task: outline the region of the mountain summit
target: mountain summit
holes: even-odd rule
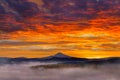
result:
[[[58,53],[50,57],[59,58],[73,58],[62,53]]]

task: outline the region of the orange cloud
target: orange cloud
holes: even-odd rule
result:
[[[97,4],[93,2],[88,2],[84,1],[78,4],[75,0],[70,3],[66,2],[68,1],[62,2],[58,0],[59,3],[52,1],[48,0],[48,2],[45,2],[41,0],[29,0],[29,1],[21,2],[21,4],[18,3],[19,6],[14,13],[10,14],[8,13],[2,14],[2,12],[1,11],[0,17],[3,17],[3,19],[0,19],[0,45],[3,45],[0,47],[0,51],[6,54],[0,54],[0,56],[6,55],[5,56],[15,55],[14,57],[18,56],[35,57],[37,56],[40,57],[47,55],[50,55],[58,52],[62,52],[76,57],[99,58],[104,57],[118,56],[119,58],[120,48],[119,44],[120,40],[120,34],[119,36],[120,30],[119,7],[118,2],[115,3],[110,3],[112,2],[107,0],[102,2],[105,4],[103,5],[99,3],[101,2],[97,2]],[[24,13],[21,12],[21,7],[25,7],[25,11],[23,10]],[[57,3],[59,5],[57,5],[53,3]],[[24,5],[26,4],[30,6],[28,6]],[[112,4],[114,6],[109,6]],[[20,8],[20,13],[18,13]],[[33,2],[29,4],[29,2]],[[84,6],[86,5],[87,7]],[[34,13],[35,10],[35,15]],[[27,16],[22,16],[25,15]],[[13,49],[13,54],[12,52]]]

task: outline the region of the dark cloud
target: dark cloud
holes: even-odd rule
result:
[[[120,16],[120,10],[119,6],[120,2],[119,0],[42,0],[40,1],[44,4],[40,5],[38,5],[38,3],[31,2],[32,0],[31,1],[27,0],[1,0],[0,3],[0,31],[7,32],[12,32],[22,30],[27,30],[31,29],[36,30],[36,26],[34,25],[41,25],[46,28],[48,28],[41,22],[45,22],[54,21],[52,22],[61,21],[67,22],[70,21],[76,21],[89,20],[93,20],[97,18],[107,18],[111,17],[111,16],[116,18]],[[119,25],[119,20],[115,21],[108,22],[110,21],[102,22],[102,20],[100,25],[98,24],[99,27],[104,26]],[[90,23],[84,23],[82,24],[75,24],[80,26],[80,28],[87,28],[84,26],[89,26],[92,24]],[[53,24],[55,23],[50,23]],[[43,20],[45,21],[42,21]]]
[[[39,11],[37,4],[30,2],[22,2],[17,4],[13,3],[10,3],[10,6],[22,16],[25,17],[30,17],[35,15],[40,12]],[[12,2],[11,0],[10,2]]]

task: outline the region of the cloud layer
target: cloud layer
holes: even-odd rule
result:
[[[72,79],[79,80],[94,80],[92,79],[99,80],[119,80],[120,76],[119,77],[120,71],[120,65],[118,64],[109,64],[101,65],[96,68],[95,69],[94,65],[89,65],[84,67],[74,68],[76,67],[66,68],[57,69],[59,68],[53,69],[40,69],[42,68],[36,69],[31,69],[30,66],[33,66],[43,64],[41,63],[27,63],[23,64],[13,65],[8,65],[0,66],[0,79],[3,80],[44,80],[42,79],[47,80],[60,80],[58,79],[65,80],[63,79],[70,80],[74,80]]]
[[[31,30],[29,29],[36,30],[41,29],[46,30],[46,27],[48,30],[57,31],[55,27],[57,26],[59,26],[60,31],[62,31],[60,25],[65,27],[71,23],[70,21],[74,21],[79,23],[76,23],[72,22],[71,27],[72,26],[74,26],[74,29],[82,29],[93,26],[102,28],[106,28],[114,26],[119,26],[119,19],[118,19],[120,11],[119,5],[120,1],[118,0],[96,0],[84,0],[86,1],[80,0],[40,0],[18,0],[1,0],[0,3],[0,26],[1,24],[0,28],[1,32],[9,32]],[[55,23],[56,20],[59,23]],[[66,24],[62,24],[66,22],[68,23]],[[67,28],[68,30],[71,28]],[[52,27],[53,25],[54,27]],[[49,25],[51,26],[48,26]],[[80,27],[77,27],[78,26]],[[41,27],[43,28],[40,28]]]

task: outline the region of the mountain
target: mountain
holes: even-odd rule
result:
[[[71,57],[61,53],[57,53],[56,55],[50,57],[61,58],[71,58]]]
[[[73,63],[78,62],[83,62],[88,60],[89,59],[81,58],[77,58],[71,57],[61,53],[59,53],[55,54],[55,55],[43,58],[26,58],[22,57],[16,58],[0,58],[0,63],[3,64],[3,63],[8,64],[20,63],[25,62],[60,62],[67,63],[65,62],[69,63],[68,62],[70,63],[75,62]]]
[[[52,62],[58,62],[66,64],[81,64],[79,63],[88,64],[100,64],[115,63],[120,63],[120,58],[116,57],[107,58],[95,59],[80,58],[71,57],[63,54],[61,53],[57,53],[59,54],[55,54],[55,55],[43,58],[26,58],[22,57],[16,58],[11,58],[1,57],[0,60],[0,64],[14,64],[19,63],[17,64],[24,62],[43,62],[46,63],[44,62],[52,63],[50,62],[54,63]]]
[[[82,58],[77,58],[66,55],[62,53],[59,53],[55,54],[55,55],[44,58],[41,58],[41,60],[45,61],[49,61],[62,62],[68,62],[69,61],[70,62],[77,61],[75,62],[80,61],[86,61],[88,59]]]
[[[10,58],[2,57],[0,59],[0,65],[3,64],[9,64],[10,62]]]
[[[119,65],[120,61],[120,57],[110,57],[108,58],[96,59],[92,59],[87,62],[87,63],[92,64],[101,64],[114,63],[116,64],[117,62]]]
[[[73,57],[66,55],[62,53],[57,53],[57,54],[47,57],[49,59],[57,58],[61,59],[65,58],[66,59],[74,58]]]

